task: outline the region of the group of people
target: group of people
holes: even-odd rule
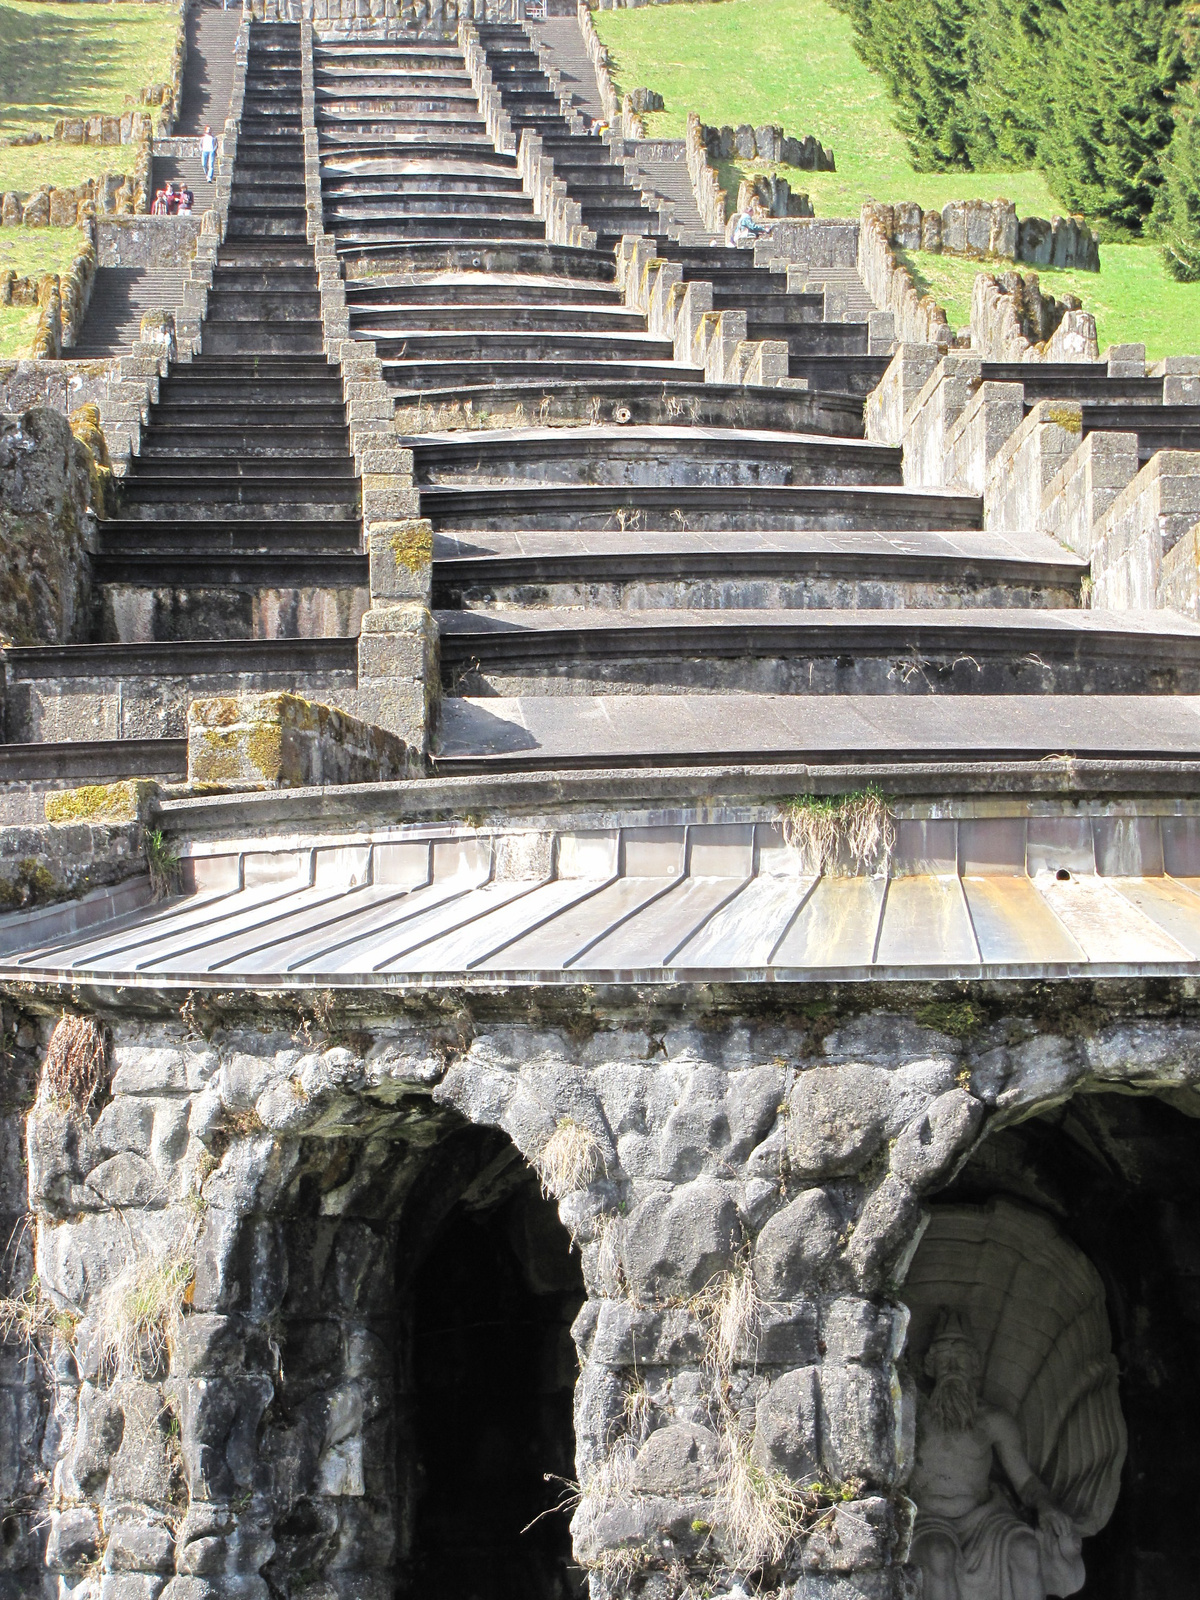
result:
[[[181,179],[177,182],[171,180],[156,192],[151,209],[152,215],[185,215],[191,213],[194,202],[194,194]]]

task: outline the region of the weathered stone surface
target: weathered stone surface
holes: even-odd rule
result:
[[[701,1179],[644,1198],[632,1211],[622,1233],[621,1258],[625,1274],[635,1294],[653,1299],[696,1294],[731,1264],[740,1239],[736,1202],[730,1186]]]
[[[684,1498],[710,1492],[717,1487],[719,1447],[717,1436],[711,1430],[695,1426],[667,1426],[653,1432],[637,1454],[632,1469],[632,1485],[638,1490]]]
[[[836,1208],[824,1189],[814,1188],[803,1192],[769,1220],[762,1229],[756,1242],[754,1260],[756,1279],[763,1294],[772,1299],[788,1298],[805,1288],[822,1275],[831,1264],[837,1251],[841,1226]]]
[[[67,643],[83,637],[89,624],[91,574],[86,545],[94,531],[96,500],[94,457],[74,436],[68,421],[57,412],[37,406],[21,415],[0,414],[0,540],[4,549],[4,573],[0,588],[0,633],[19,644]]]
[[[795,1479],[802,1480],[816,1473],[820,1465],[819,1400],[816,1367],[802,1367],[786,1373],[773,1381],[765,1397],[758,1401],[752,1455],[758,1466],[783,1472]]]
[[[191,699],[188,711],[188,769],[190,782],[276,788],[383,780],[409,774],[411,755],[402,738],[339,711],[284,692],[270,694]]]

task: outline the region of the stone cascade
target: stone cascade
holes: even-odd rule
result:
[[[120,490],[117,514],[102,525],[95,564],[96,602],[92,644],[11,651],[8,656],[7,738],[16,742],[128,741],[172,744],[183,736],[192,696],[268,690],[293,691],[323,700],[354,689],[359,618],[368,603],[367,560],[361,553],[361,500],[339,369],[325,358],[315,259],[306,232],[298,28],[282,25],[254,25],[226,237],[219,249],[201,332],[202,353],[167,369]]]
[[[397,399],[433,406],[479,404],[496,411],[522,402],[539,407],[543,389],[530,401],[531,386],[558,379],[658,385],[676,377],[671,344],[649,336],[642,314],[626,308],[612,286],[612,261],[594,250],[551,245],[524,189],[514,156],[497,150],[481,119],[461,52],[450,46],[388,43],[318,46],[313,67],[325,222],[345,266],[347,306],[354,336],[374,342],[386,380]]]
[[[516,139],[552,161],[555,179],[563,183],[567,194],[579,207],[583,227],[594,232],[600,249],[611,250],[622,236],[658,233],[672,216],[634,186],[624,166],[615,161],[608,147],[586,128],[583,118],[564,109],[558,89],[554,88],[525,26],[492,24],[479,27],[478,35],[494,85]]]

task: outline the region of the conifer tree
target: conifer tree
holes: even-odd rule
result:
[[[1153,231],[1160,238],[1167,270],[1179,281],[1200,281],[1200,6],[1190,16],[1183,36],[1190,77],[1176,95],[1174,106],[1174,133],[1162,159],[1163,181],[1157,197],[1152,219]]]

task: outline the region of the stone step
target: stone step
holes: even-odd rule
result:
[[[345,262],[346,282],[395,283],[414,280],[417,274],[438,279],[447,273],[481,273],[486,268],[498,275],[535,275],[554,280],[588,281],[611,288],[615,274],[614,259],[591,249],[550,244],[543,239],[534,241],[500,240],[480,237],[469,241],[411,241],[390,247],[359,248],[338,242],[338,254]]]
[[[304,639],[223,639],[199,641],[24,647],[7,652],[7,722],[12,742],[51,742],[103,740],[122,737],[182,739],[186,734],[188,704],[195,697],[281,691],[324,703],[355,691],[357,676],[357,641],[351,637]]]
[[[225,555],[240,558],[260,554],[288,556],[294,554],[357,554],[361,548],[361,523],[357,518],[333,517],[310,519],[290,516],[282,520],[243,519],[223,521],[219,518],[112,518],[101,524],[99,535],[102,554],[108,556],[156,555],[193,556],[206,561]]]
[[[1046,539],[1006,540],[980,533],[845,534],[726,532],[704,534],[611,532],[587,533],[559,529],[540,533],[438,533],[434,545],[434,601],[439,609],[574,608],[635,610],[850,609],[1076,607],[1087,565]]]
[[[1095,431],[1123,431],[1137,433],[1140,459],[1145,462],[1158,450],[1200,451],[1200,407],[1192,405],[1164,406],[1160,401],[1155,404],[1132,404],[1117,402],[1106,404],[1085,404],[1083,408],[1083,430],[1085,435]],[[1027,395],[1027,409],[1032,407]]]
[[[1196,747],[1196,704],[1190,698],[1110,695],[1014,694],[951,696],[712,694],[670,694],[448,698],[442,702],[435,770],[441,775],[786,763],[821,765],[926,762],[1038,761],[1068,751],[1080,759],[1190,760]]]
[[[522,193],[508,193],[482,188],[432,192],[419,188],[408,191],[348,193],[344,190],[325,196],[324,210],[328,225],[354,230],[379,222],[395,223],[402,226],[410,222],[420,223],[429,218],[436,219],[439,225],[448,219],[469,218],[475,226],[491,233],[493,223],[498,221],[505,227],[511,218],[533,218],[533,201]]]
[[[499,354],[487,357],[453,359],[420,359],[382,358],[383,377],[395,393],[414,393],[419,390],[525,384],[543,393],[555,384],[571,383],[587,386],[590,392],[593,385],[605,379],[615,383],[657,382],[659,387],[680,376],[697,376],[699,369],[680,368],[670,361],[635,360],[613,358],[544,360],[535,356],[522,360]]]
[[[350,253],[362,247],[377,249],[386,245],[404,245],[423,242],[462,243],[471,249],[478,249],[480,239],[530,241],[544,237],[544,225],[540,219],[530,215],[476,217],[468,215],[441,214],[427,211],[398,217],[391,216],[342,218],[327,213],[337,232],[340,251]]]
[[[323,341],[323,328],[319,319],[288,321],[273,325],[233,320],[219,321],[214,318],[205,320],[202,337],[205,350],[211,354],[227,353],[236,354],[257,350],[267,353],[294,353],[320,352]]]
[[[673,692],[839,695],[1195,694],[1200,687],[1200,626],[1172,614],[989,610],[629,611],[508,609],[495,613],[438,611],[443,683],[449,693],[502,695]]]
[[[370,600],[367,557],[287,555],[218,560],[211,557],[173,557],[169,575],[154,557],[101,559],[98,564],[101,641],[129,645],[154,642],[192,643],[216,638],[225,641],[356,638]]]
[[[505,417],[517,413],[532,420],[544,415],[548,424],[610,421],[626,424],[760,428],[861,438],[863,434],[862,402],[857,397],[818,391],[707,384],[699,373],[689,381],[686,368],[670,368],[662,378],[614,380],[603,376],[597,366],[588,382],[494,382],[477,386],[426,387],[411,397],[397,398],[396,425],[415,437],[441,429],[471,427],[475,413]]]
[[[573,279],[477,273],[442,274],[433,279],[415,282],[408,276],[383,275],[365,279],[348,279],[345,284],[346,300],[353,313],[374,306],[419,312],[422,308],[456,306],[520,309],[547,305],[557,307],[567,305],[626,311],[621,293],[612,285]]]
[[[518,327],[510,330],[478,328],[462,330],[429,328],[421,332],[392,332],[366,321],[356,326],[357,334],[375,340],[382,361],[403,357],[408,362],[425,359],[438,362],[486,359],[516,361],[564,362],[623,360],[673,362],[673,346],[666,341],[656,339],[644,332],[558,328],[542,332]]]
[[[862,441],[753,430],[602,425],[575,429],[497,429],[478,434],[453,433],[428,436],[414,444],[414,475],[422,488],[455,486],[469,492],[519,483],[522,487],[536,484],[697,490],[826,484],[832,486],[901,484],[901,449]]]
[[[192,462],[209,457],[261,458],[303,460],[313,457],[334,457],[338,451],[349,452],[349,431],[343,422],[326,428],[298,425],[293,421],[287,425],[272,427],[256,420],[241,426],[222,426],[211,420],[188,427],[167,425],[160,411],[155,410],[153,427],[139,454],[139,463],[164,458]]]
[[[440,197],[465,195],[477,198],[524,195],[520,178],[514,174],[477,165],[456,171],[432,172],[421,163],[398,164],[395,172],[334,176],[327,164],[323,174],[323,190],[326,203],[339,205],[360,201],[381,201],[412,200],[419,196]]]
[[[979,498],[946,491],[870,485],[636,486],[596,486],[565,483],[537,483],[499,486],[427,486],[420,491],[421,512],[440,530],[568,529],[586,531],[630,530],[723,531],[879,530],[978,529],[983,516]]]
[[[469,330],[481,334],[522,332],[551,333],[563,330],[595,335],[604,329],[645,338],[645,321],[640,312],[615,305],[593,306],[538,304],[498,304],[489,306],[424,304],[398,307],[353,301],[350,306],[351,324],[362,337],[377,338],[380,333],[417,335],[423,331]]]
[[[189,7],[186,18],[186,51],[179,108],[174,132],[182,136],[202,135],[207,124],[217,135],[223,130],[231,100],[233,77],[233,53],[241,19],[239,10],[213,6]]]

